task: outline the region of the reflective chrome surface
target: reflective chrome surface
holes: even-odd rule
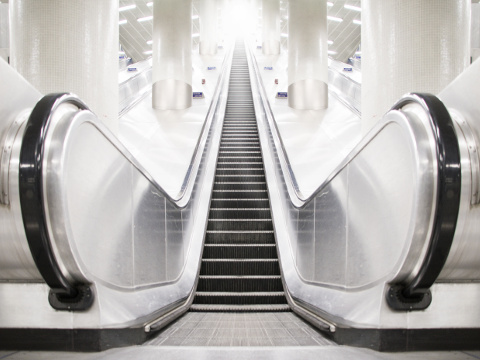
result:
[[[331,93],[352,111],[359,116],[361,115],[361,84],[354,80],[346,76],[339,71],[334,68],[330,67],[329,68],[328,78],[329,82],[329,89]]]
[[[223,115],[225,108],[230,60],[228,55],[209,111],[187,174],[177,197],[172,199],[115,136],[90,111],[81,111],[70,105],[60,105],[53,115],[47,136],[43,164],[43,192],[47,226],[55,257],[65,275],[70,279],[90,283],[97,299],[90,310],[77,314],[54,311],[47,302],[48,288],[45,284],[32,285],[22,284],[15,285],[1,284],[0,304],[12,304],[19,295],[35,302],[35,314],[25,310],[12,312],[11,316],[2,316],[1,327],[62,328],[122,327],[145,323],[172,311],[172,306],[187,304],[196,281],[204,235]],[[34,271],[27,279],[37,281],[42,280]],[[17,264],[14,270],[26,272],[28,267]],[[8,279],[16,279],[12,270]],[[9,265],[1,259],[1,264]]]
[[[141,67],[135,75],[119,83],[119,118],[140,101],[152,88],[152,76],[151,59],[134,65],[138,68]]]
[[[288,105],[296,109],[303,110],[316,110],[328,108],[328,85],[324,82],[320,80],[308,79],[306,80],[301,80],[293,83],[288,86]]]
[[[166,110],[183,109],[190,107],[192,103],[192,86],[189,84],[178,80],[170,79],[165,80],[159,80],[153,84],[152,93],[152,106],[156,109]]]
[[[3,202],[0,207],[0,281],[9,280],[28,280],[39,281],[41,277],[35,265],[27,242],[19,203],[18,180],[18,160],[25,122],[29,115],[32,108],[41,97],[40,93],[29,84],[10,66],[4,60],[0,58],[0,72],[2,81],[0,83],[0,109],[0,129],[1,151],[0,178]]]
[[[259,90],[255,103],[278,245],[285,285],[293,299],[292,305],[296,310],[300,303],[318,316],[326,318],[334,325],[383,328],[407,328],[478,327],[478,311],[473,298],[478,292],[478,285],[461,283],[451,284],[436,283],[432,288],[433,304],[426,310],[419,313],[392,312],[386,304],[385,293],[389,283],[407,280],[416,274],[426,252],[436,206],[437,169],[434,138],[427,114],[420,105],[409,105],[398,111],[392,111],[366,136],[317,190],[307,198],[302,197],[297,185],[263,89],[258,80],[258,70],[251,60],[252,86]],[[454,304],[468,310],[448,316],[449,309]],[[468,151],[462,151],[462,165],[469,162]],[[478,271],[478,262],[470,266]],[[463,294],[460,300],[455,294]]]
[[[460,141],[460,149],[462,153],[462,194],[459,218],[456,229],[455,238],[446,263],[439,278],[443,281],[452,281],[456,280],[473,281],[480,279],[480,244],[478,240],[480,236],[480,208],[478,204],[479,174],[479,157],[478,152],[480,141],[480,107],[478,99],[480,98],[480,63],[478,59],[461,75],[439,94],[440,99],[445,103],[457,124],[457,135]]]

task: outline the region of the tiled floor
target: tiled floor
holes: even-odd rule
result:
[[[189,312],[168,327],[147,343],[148,345],[173,346],[302,346],[334,345],[320,333],[291,312],[273,313],[203,313]]]

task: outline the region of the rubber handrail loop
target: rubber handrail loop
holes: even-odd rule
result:
[[[391,287],[387,296],[390,306],[399,310],[421,310],[429,306],[431,299],[430,288],[437,279],[445,264],[453,242],[460,205],[461,185],[461,162],[459,145],[452,119],[445,105],[434,95],[422,93],[412,93],[401,99],[392,109],[398,110],[411,103],[420,104],[429,114],[431,125],[435,139],[438,171],[437,202],[431,236],[426,255],[418,272],[408,284],[396,284]]]
[[[85,310],[92,305],[93,299],[90,289],[83,284],[74,283],[66,278],[62,272],[56,260],[52,247],[47,228],[43,194],[43,161],[46,137],[53,113],[60,104],[65,103],[73,104],[82,110],[88,110],[85,104],[70,94],[62,93],[46,95],[38,102],[32,111],[26,125],[20,152],[19,177],[19,190],[21,210],[26,236],[30,250],[36,265],[45,282],[50,288],[51,294],[49,295],[50,303],[54,308],[64,310]],[[57,304],[52,304],[52,298]],[[63,303],[69,303],[64,308]]]

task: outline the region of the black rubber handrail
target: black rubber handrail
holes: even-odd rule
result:
[[[430,288],[436,280],[446,262],[454,237],[460,204],[461,186],[461,163],[459,146],[453,122],[448,111],[443,103],[435,95],[419,93],[412,93],[403,98],[391,109],[398,110],[409,104],[414,103],[420,104],[428,113],[435,138],[438,169],[438,178],[436,200],[436,207],[431,237],[425,257],[419,270],[409,283],[392,285],[387,294],[387,300],[390,307],[396,310],[423,310],[431,304],[431,295]]]
[[[20,152],[19,177],[19,191],[22,216],[27,240],[35,263],[46,284],[50,287],[49,301],[52,307],[59,310],[86,310],[93,304],[93,295],[89,286],[69,280],[62,272],[54,254],[47,229],[46,218],[43,199],[43,161],[46,137],[53,113],[60,104],[67,103],[72,104],[82,110],[88,109],[85,104],[70,94],[61,93],[47,95],[41,99],[33,109],[26,126]]]

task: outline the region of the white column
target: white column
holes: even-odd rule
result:
[[[328,107],[328,60],[327,5],[326,0],[296,0],[289,2],[288,36],[288,102],[289,106],[296,109],[313,110],[324,109]]]
[[[153,75],[152,104],[154,108],[166,110],[183,109],[190,107],[192,103],[192,20],[192,0],[155,0],[153,12],[154,16],[153,25]]]
[[[471,52],[472,60],[474,61],[480,58],[480,3],[472,3],[472,13],[471,20],[472,18],[471,33],[471,46],[472,50]]]
[[[263,54],[268,55],[276,55],[280,54],[280,4],[279,0],[262,0],[262,15],[263,21],[262,36],[263,40],[262,44]]]
[[[119,42],[118,23],[118,0],[84,0],[80,1],[60,0],[10,0],[10,26],[11,32],[10,43],[11,65],[42,93],[63,92],[72,92],[79,96],[102,121],[116,134],[118,127],[118,46]]]
[[[425,92],[437,94],[468,66],[470,59],[470,20],[471,0],[440,1],[434,0],[362,0],[362,130],[364,134],[374,126],[402,95],[409,92]]]
[[[217,7],[217,0],[200,0],[199,10],[200,32],[200,42],[199,51],[201,55],[215,55],[217,52]]]
[[[9,56],[9,3],[0,3],[0,57],[7,61]]]

